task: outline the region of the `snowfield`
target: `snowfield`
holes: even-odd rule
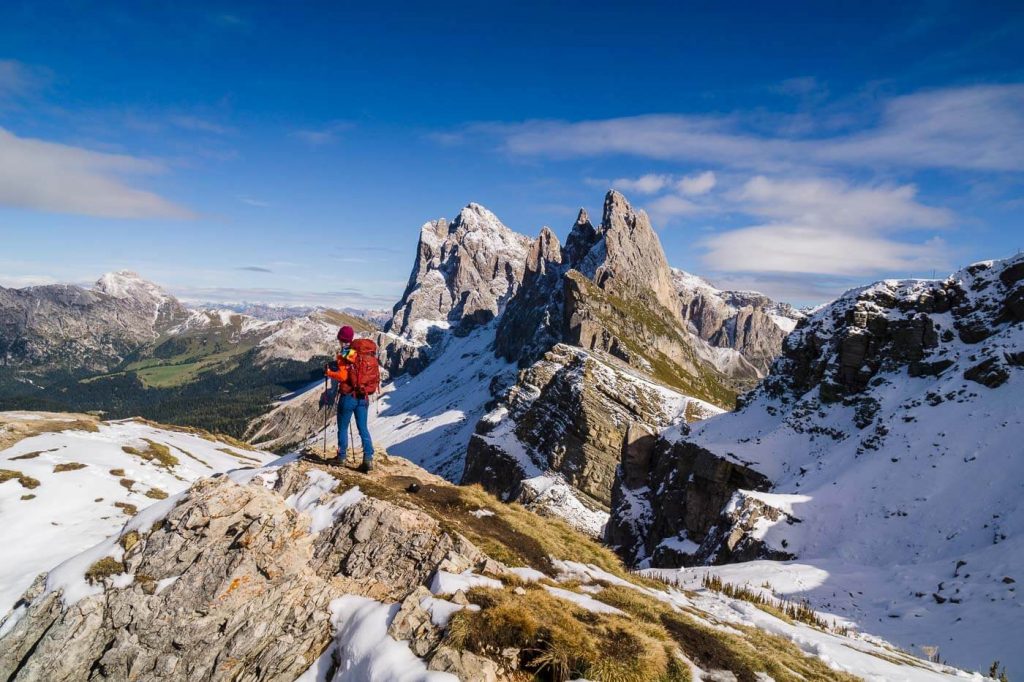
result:
[[[237,468],[261,465],[275,456],[258,451],[246,450],[188,433],[160,428],[128,420],[96,423],[95,432],[77,429],[45,433],[25,438],[0,452],[0,470],[16,472],[26,478],[12,478],[0,484],[0,587],[0,612],[6,613],[38,575],[117,532],[137,509],[167,502],[166,498],[186,489],[196,479]],[[52,420],[54,416],[20,412],[1,412],[0,433],[14,422]],[[150,442],[166,447],[173,460],[146,459],[151,447]],[[125,447],[133,448],[144,455],[128,454]]]

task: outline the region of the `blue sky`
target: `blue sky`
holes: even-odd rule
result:
[[[1021,2],[793,3],[345,3],[103,3],[71,2],[4,2],[0,25],[0,286],[91,281],[107,270],[130,268],[189,299],[391,307],[406,283],[421,223],[453,215],[471,200],[491,208],[509,227],[534,236],[545,223],[564,238],[580,205],[597,215],[607,187],[615,186],[650,213],[673,265],[707,276],[721,286],[758,289],[794,303],[821,302],[854,285],[884,277],[941,275],[974,260],[1004,257],[1024,247],[1024,16]]]

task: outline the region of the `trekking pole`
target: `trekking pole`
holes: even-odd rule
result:
[[[348,432],[350,444],[350,449],[354,455],[355,452],[354,447],[354,439],[352,431],[352,425],[350,420],[348,427]],[[346,454],[346,460],[349,458]]]
[[[323,435],[324,439],[323,454],[323,459],[327,460],[327,434],[330,406],[329,404],[324,406],[324,426]],[[328,388],[328,378],[325,374],[324,383],[324,391],[327,392]]]

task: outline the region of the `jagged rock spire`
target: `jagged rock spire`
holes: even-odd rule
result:
[[[606,290],[623,295],[643,293],[653,294],[658,303],[678,318],[678,303],[670,269],[660,242],[645,212],[633,208],[623,194],[611,189],[605,196],[601,232],[604,245],[603,261],[598,265],[592,278],[597,285]]]
[[[393,318],[386,327],[387,331],[412,338],[431,325],[470,324],[491,320],[500,313],[505,303],[517,290],[522,280],[530,239],[507,228],[491,211],[476,203],[469,203],[450,224],[443,219],[427,223],[421,228],[416,260],[404,295],[395,307]]]

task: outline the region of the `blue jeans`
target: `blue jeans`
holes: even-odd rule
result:
[[[338,443],[341,454],[347,451],[347,443],[348,431],[352,416],[355,415],[356,425],[359,433],[363,451],[363,460],[367,462],[372,461],[374,448],[367,424],[369,403],[369,398],[357,398],[349,393],[341,396],[338,406]]]

